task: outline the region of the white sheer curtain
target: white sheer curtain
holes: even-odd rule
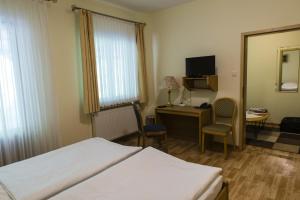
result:
[[[135,30],[135,26],[134,24],[103,16],[97,15],[93,15],[94,37],[95,43],[98,84],[100,100],[100,107],[108,106],[130,102],[137,100],[139,95],[138,92],[138,67],[137,50]]]
[[[6,164],[42,153],[55,148],[57,144],[57,138],[54,133],[55,121],[53,101],[51,92],[50,81],[50,76],[48,56],[47,31],[47,11],[45,3],[37,0],[0,0],[0,165]]]

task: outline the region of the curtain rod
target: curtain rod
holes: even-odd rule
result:
[[[139,22],[135,21],[122,18],[117,17],[102,13],[91,10],[85,9],[86,8],[77,7],[76,5],[72,5],[72,11],[81,10],[85,10],[95,14],[104,16],[120,20],[136,24],[141,24],[146,25],[146,23]]]

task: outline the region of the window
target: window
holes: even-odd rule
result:
[[[57,144],[57,140],[55,128],[56,123],[55,106],[52,90],[51,65],[49,58],[48,37],[47,5],[44,1],[20,0],[0,0],[0,146],[1,152],[0,161],[0,165],[7,164],[45,152],[54,149]]]
[[[137,50],[135,30],[135,26],[134,24],[103,16],[93,15],[94,35],[96,58],[97,77],[98,79],[99,100],[102,107],[115,105],[134,101],[138,99],[138,67]]]
[[[0,136],[4,134],[4,130],[10,131],[10,132],[14,133],[16,132],[19,113],[17,107],[14,105],[17,105],[16,85],[15,82],[15,74],[13,66],[13,56],[14,52],[12,48],[12,44],[10,36],[11,32],[9,28],[9,24],[4,22],[5,21],[0,21],[0,112],[5,114],[5,117],[2,117],[2,123],[0,123]]]

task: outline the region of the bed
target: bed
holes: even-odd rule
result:
[[[97,200],[95,199],[116,200],[122,199],[139,200],[141,199],[146,200],[170,200],[214,200],[212,199],[224,200],[228,199],[228,188],[221,175],[222,169],[187,162],[149,147],[134,155],[83,182],[68,189],[51,198],[51,200],[83,200],[88,199]]]
[[[0,199],[3,200],[13,199],[20,200],[33,200],[46,199],[98,173],[127,158],[141,150],[141,147],[130,147],[121,145],[99,138],[86,139],[87,140],[52,151],[29,159],[5,166],[0,168]]]
[[[113,143],[100,138],[93,138],[23,161],[0,168],[0,200],[27,200],[46,199],[51,198],[52,200],[101,199],[109,200],[124,199],[128,199],[132,200],[139,199],[162,199],[183,200],[187,199],[204,200],[228,200],[228,185],[223,179],[222,174],[222,169],[187,162],[179,159],[150,147],[143,150],[138,147],[129,147]]]
[[[281,89],[283,91],[296,91],[298,90],[298,86],[297,82],[284,82],[283,84],[282,82]]]

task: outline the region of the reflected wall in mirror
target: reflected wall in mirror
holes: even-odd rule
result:
[[[278,81],[278,90],[281,92],[298,92],[299,84],[299,78],[300,58],[300,46],[295,47],[280,48],[279,53],[278,72],[279,70],[278,76],[279,74]]]

